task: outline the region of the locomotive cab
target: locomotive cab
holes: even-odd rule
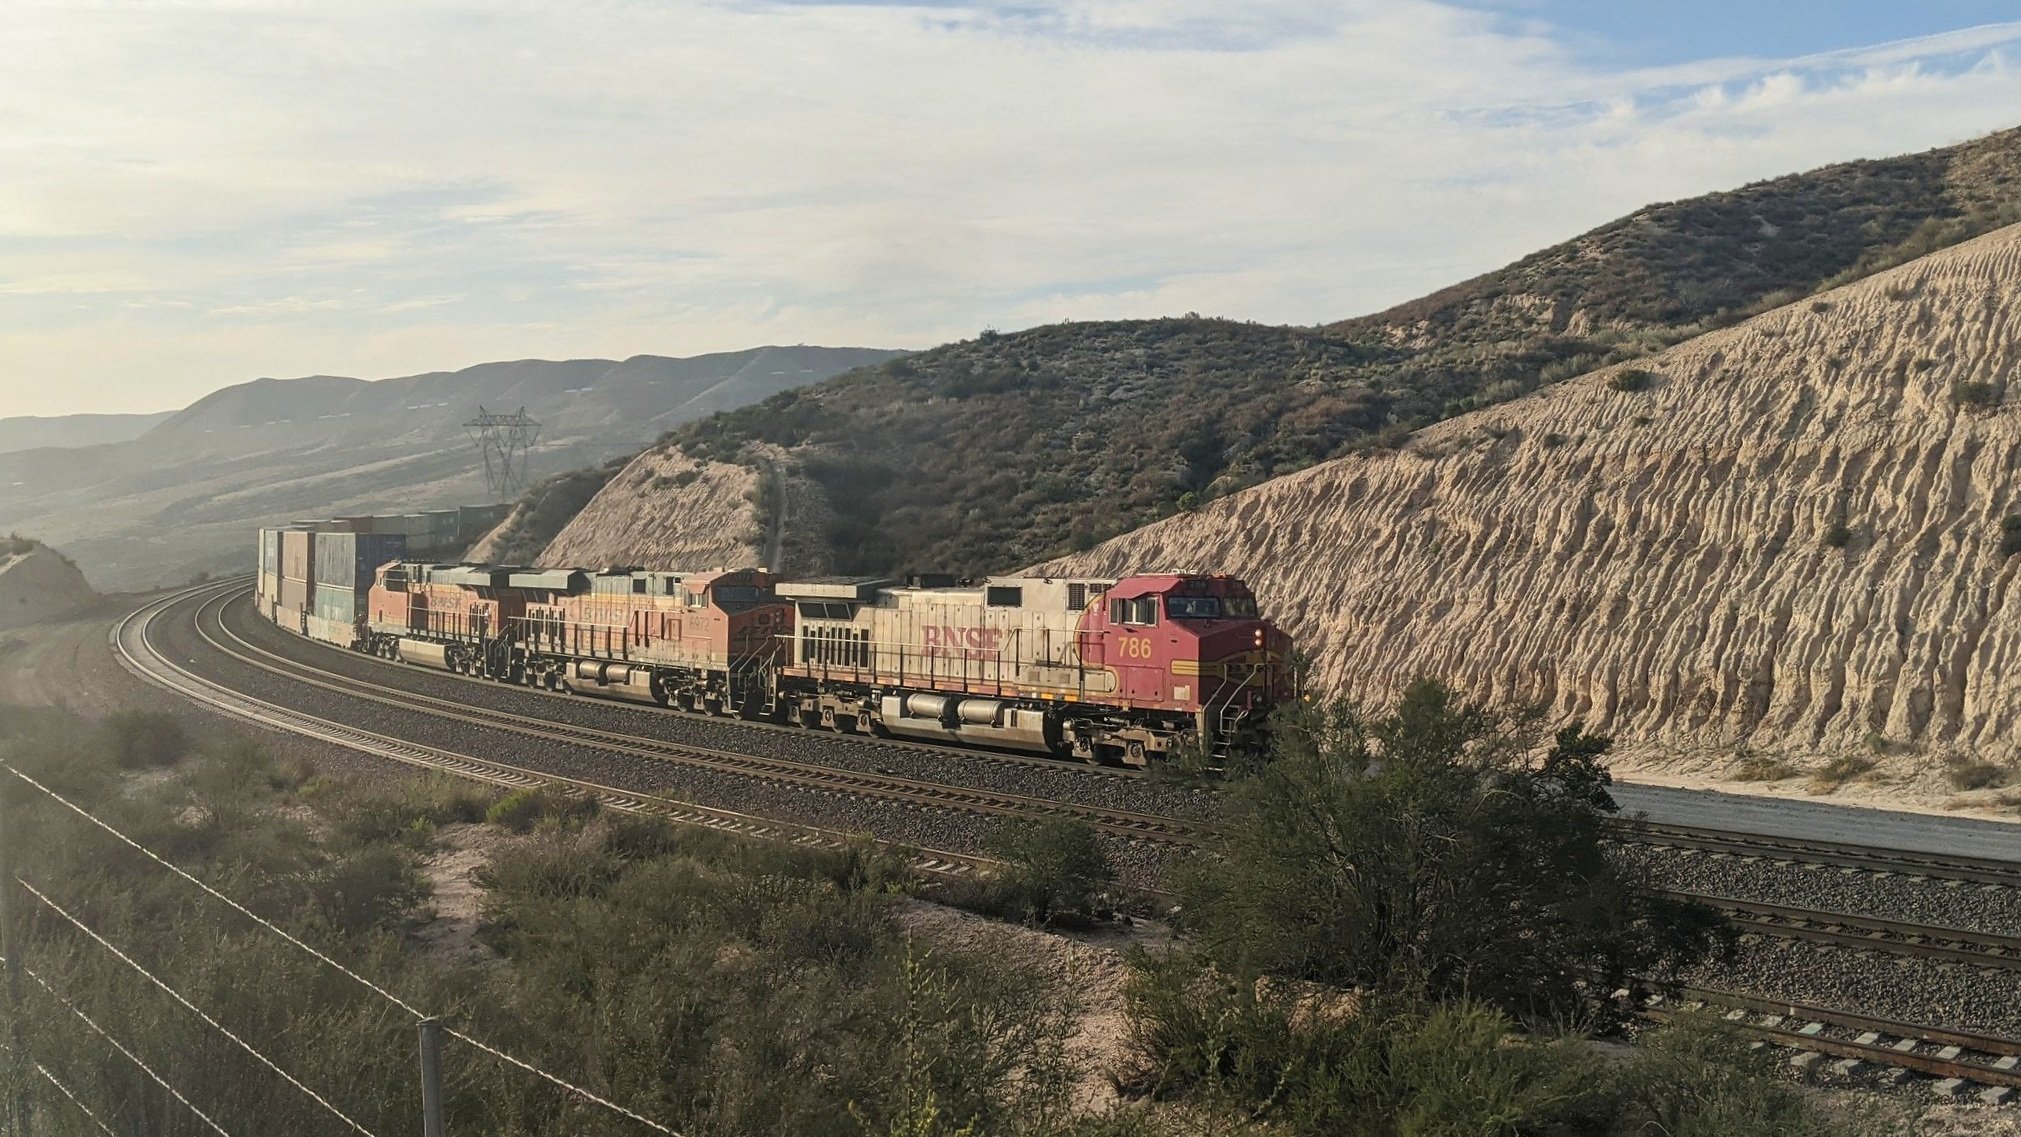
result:
[[[1125,578],[1109,590],[1103,603],[1090,612],[1083,653],[1115,673],[1117,692],[1126,707],[1150,709],[1191,718],[1200,738],[1218,752],[1255,732],[1268,708],[1288,696],[1290,639],[1261,617],[1253,593],[1241,579],[1224,575],[1161,574]]]

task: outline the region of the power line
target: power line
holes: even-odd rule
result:
[[[103,1038],[159,1086],[206,1124],[211,1130],[223,1137],[232,1136],[206,1113],[185,1097],[142,1059],[93,1020],[86,1012],[64,997],[32,969],[22,966],[21,970],[54,1000],[70,1011],[94,1032]]]
[[[178,866],[155,853],[121,831],[9,763],[0,760],[0,767],[152,861],[306,953],[420,1020],[432,1018],[409,1003],[270,921]],[[590,1103],[612,1111],[669,1137],[682,1137],[677,1131],[464,1033],[445,1026],[444,1032],[482,1052],[535,1075]],[[54,904],[36,893],[45,903]],[[33,888],[22,881],[23,887]]]
[[[123,951],[19,876],[13,879],[46,906],[213,1028],[284,1080],[307,1095],[326,1110],[366,1137],[377,1137],[313,1089],[292,1075],[129,956]]]

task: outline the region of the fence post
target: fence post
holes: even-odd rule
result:
[[[419,1040],[423,1104],[424,1137],[445,1137],[446,1131],[440,1077],[440,1060],[442,1044],[442,1026],[439,1019],[428,1017],[419,1022]]]
[[[19,946],[14,930],[11,899],[13,879],[9,854],[10,833],[6,817],[8,774],[0,771],[0,954],[5,957],[7,1014],[9,1022],[10,1061],[14,1086],[12,1100],[8,1102],[8,1132],[19,1137],[27,1137],[31,1130],[26,1080],[29,1065],[22,1023]]]

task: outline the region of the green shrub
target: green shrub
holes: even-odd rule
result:
[[[596,799],[576,797],[550,785],[516,790],[493,802],[485,812],[485,821],[523,834],[544,823],[564,824],[594,816],[600,810]]]
[[[1553,432],[1543,435],[1540,441],[1543,446],[1555,449],[1563,446],[1570,441],[1568,437],[1560,433]]]
[[[1469,704],[1436,682],[1418,681],[1391,715],[1371,719],[1349,704],[1295,704],[1274,721],[1273,758],[1259,773],[1231,787],[1214,856],[1195,858],[1179,881],[1184,925],[1210,959],[1231,971],[1412,996],[1427,1001],[1466,996],[1528,1020],[1583,1014],[1593,991],[1634,990],[1664,967],[1701,958],[1719,944],[1718,918],[1706,909],[1660,896],[1608,854],[1605,835],[1615,810],[1602,757],[1611,743],[1570,726],[1541,748],[1534,719]]]
[[[1036,822],[1015,819],[1004,823],[987,839],[988,850],[1002,861],[1001,868],[980,878],[962,882],[946,891],[949,902],[987,914],[1041,925],[1085,921],[1095,916],[1099,894],[1114,880],[1114,871],[1096,833],[1085,823],[1067,818]]]
[[[1653,386],[1657,376],[1651,371],[1640,369],[1624,369],[1610,378],[1607,386],[1618,392],[1631,393],[1644,391]]]
[[[1662,1134],[1666,1137],[1832,1137],[1843,1130],[1819,1114],[1795,1087],[1783,1083],[1775,1073],[1773,1051],[1753,1052],[1746,1041],[1709,1018],[1693,1017],[1654,1032],[1642,1040],[1634,1060],[1618,1070],[1610,1088],[1617,1128],[1624,1132]]]
[[[174,765],[189,753],[191,742],[179,720],[169,713],[149,710],[121,710],[106,717],[104,728],[115,763],[122,769],[143,769]]]
[[[427,896],[429,890],[418,873],[410,853],[392,846],[371,844],[333,862],[322,871],[311,888],[316,903],[330,927],[341,934],[354,935],[376,929],[391,929],[402,923]]]
[[[1843,519],[1834,519],[1827,527],[1821,537],[1821,542],[1825,547],[1833,549],[1844,549],[1850,544],[1853,535],[1851,529]]]
[[[1293,1133],[1349,1137],[1394,1137],[1398,1134],[1524,1134],[1586,1129],[1606,1105],[1600,1064],[1573,1044],[1531,1043],[1513,1037],[1513,1024],[1491,1009],[1463,1002],[1432,1007],[1293,992],[1283,986],[1231,982],[1183,955],[1156,959],[1138,955],[1127,991],[1138,1063],[1128,1074],[1129,1087],[1156,1096],[1190,1095],[1220,1102]]]

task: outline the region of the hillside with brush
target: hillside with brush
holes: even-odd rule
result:
[[[1386,312],[1319,328],[1277,327],[1198,318],[1063,324],[979,337],[846,374],[673,430],[652,464],[723,463],[783,469],[788,500],[748,509],[739,524],[763,530],[777,512],[801,518],[789,570],[881,573],[921,567],[977,575],[1067,552],[1327,459],[1393,448],[1426,424],[1519,397],[1578,373],[1631,359],[1808,293],[1993,229],[2021,215],[2021,131],[1908,157],[1849,163],[1644,210],[1498,271]],[[653,509],[678,518],[680,488],[657,489],[651,476],[611,478],[601,512],[619,517],[653,493],[675,495]],[[575,532],[562,547],[591,561],[623,559]]]
[[[1559,721],[1575,719],[1631,742],[1796,755],[1949,755],[1964,763],[2021,759],[2021,689],[2011,677],[2021,650],[2021,434],[2021,225],[1685,342],[1641,362],[1601,369],[1534,395],[1429,427],[1396,453],[1340,458],[1037,568],[1038,572],[1105,573],[1178,568],[1241,573],[1313,658],[1319,685],[1382,705],[1414,674],[1434,675],[1484,699],[1542,702]]]

